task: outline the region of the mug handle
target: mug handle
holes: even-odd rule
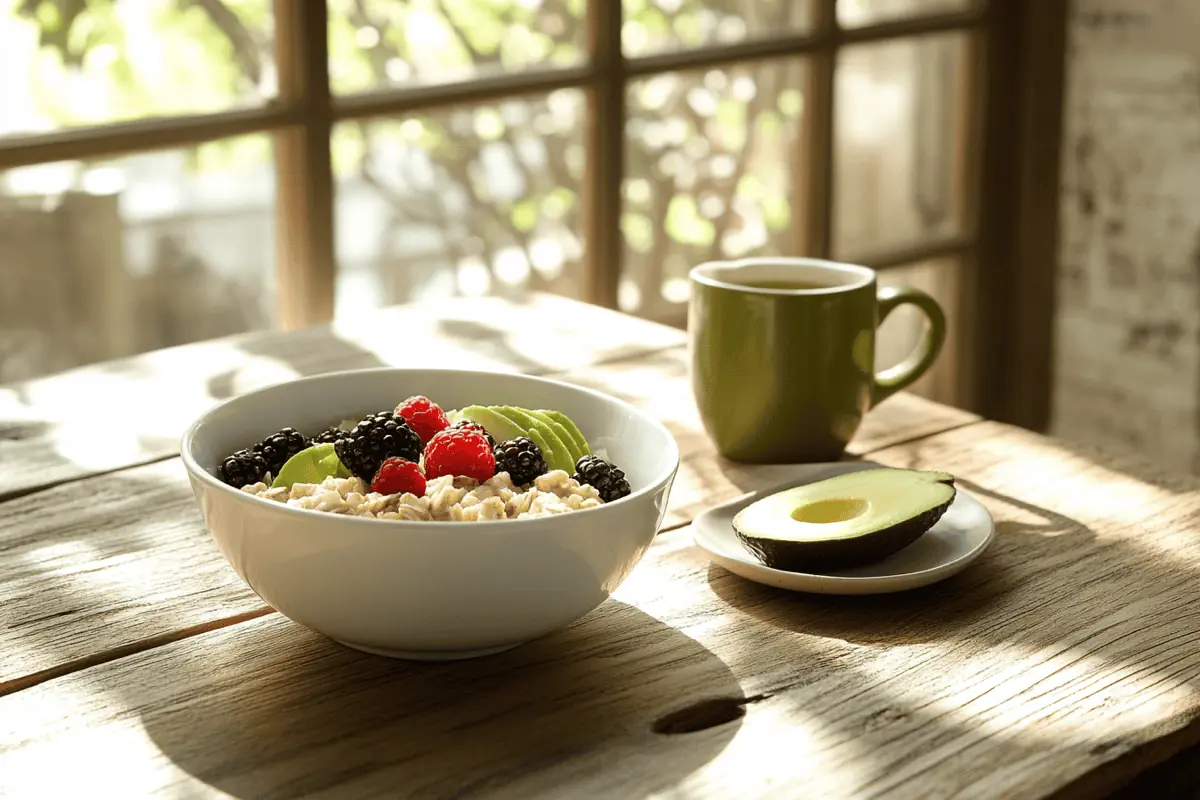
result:
[[[884,287],[878,291],[879,326],[895,308],[905,304],[912,304],[925,314],[929,324],[921,340],[913,352],[901,362],[873,375],[871,403],[872,407],[913,383],[931,367],[941,350],[946,337],[946,322],[943,310],[935,299],[921,290],[911,287]]]

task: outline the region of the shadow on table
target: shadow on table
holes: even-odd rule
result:
[[[386,362],[375,352],[343,337],[331,334],[326,326],[315,326],[291,332],[284,336],[245,335],[231,341],[231,345],[248,356],[269,359],[283,363],[300,377],[347,369],[363,369],[387,366]],[[237,384],[240,376],[245,370],[244,364],[208,377],[206,388],[209,395],[216,400],[223,400],[240,393]],[[321,358],[314,358],[314,353],[319,353]]]
[[[165,755],[200,781],[242,798],[292,797],[325,790],[348,795],[433,796],[553,794],[564,782],[592,797],[628,787],[628,774],[655,775],[660,789],[671,786],[718,755],[738,730],[745,698],[726,664],[689,637],[628,605],[609,601],[573,627],[501,655],[467,661],[430,664],[396,661],[351,651],[278,617],[210,635],[204,661],[185,662],[186,672],[171,676],[175,685],[191,687],[190,701],[142,711],[144,727]],[[648,759],[650,739],[658,739],[653,764],[637,762]],[[655,733],[656,726],[678,735]],[[699,704],[696,715],[683,710]]]
[[[539,374],[547,371],[547,367],[540,362],[531,358],[513,345],[509,338],[512,332],[483,322],[457,319],[442,319],[437,322],[437,331],[439,335],[461,342],[470,342],[473,348],[509,365],[516,371],[531,374]]]

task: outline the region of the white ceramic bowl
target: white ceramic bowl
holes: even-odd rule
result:
[[[678,445],[664,426],[623,401],[577,386],[521,375],[459,370],[371,369],[321,375],[273,386],[227,400],[201,416],[184,435],[180,451],[206,524],[227,561],[264,601],[293,620],[353,648],[386,656],[432,660],[479,656],[508,649],[571,624],[602,603],[640,561],[662,521],[679,460]],[[288,425],[311,434],[338,420],[390,408],[412,394],[424,394],[448,409],[477,404],[559,409],[575,421],[594,449],[601,448],[625,471],[633,490],[629,496],[596,508],[533,519],[465,523],[374,520],[300,509],[251,496],[222,483],[216,476],[219,463],[226,455]]]

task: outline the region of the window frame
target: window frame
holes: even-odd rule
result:
[[[996,350],[996,333],[1016,326],[982,297],[1003,290],[1005,241],[1016,221],[1019,190],[1012,181],[1035,179],[1020,161],[1022,144],[1001,124],[1023,103],[1014,62],[1048,64],[1045,54],[1066,22],[1052,13],[1038,12],[1039,0],[977,0],[965,10],[886,20],[861,27],[843,28],[837,21],[836,0],[812,0],[813,22],[809,29],[705,47],[627,58],[621,48],[622,3],[618,0],[590,0],[586,8],[586,62],[576,66],[491,75],[456,83],[402,86],[343,96],[331,95],[327,54],[327,9],[325,0],[274,0],[279,96],[258,107],[194,115],[158,117],[0,139],[0,170],[52,161],[89,159],[186,146],[249,133],[271,133],[275,143],[278,319],[285,330],[326,322],[333,317],[336,270],[330,133],[336,122],[443,108],[569,88],[582,89],[587,99],[584,137],[587,155],[582,191],[585,230],[583,300],[615,309],[623,254],[620,225],[627,87],[630,81],[663,72],[696,70],[783,57],[805,57],[807,64],[806,109],[793,194],[798,205],[794,252],[816,257],[831,257],[836,60],[844,46],[951,32],[964,32],[968,41],[963,128],[962,219],[959,233],[877,252],[839,254],[839,258],[883,270],[938,258],[955,259],[961,270],[959,306],[974,325],[960,325],[963,361],[968,366],[1012,357]],[[982,409],[1005,376],[970,367],[954,376],[959,404]],[[1053,248],[1053,220],[1033,247],[1042,258]],[[1019,47],[1022,34],[1037,38],[1041,29],[1040,50],[1028,56]],[[1020,382],[1021,390],[1048,393],[1048,377]],[[1024,290],[1045,289],[1045,280],[1024,277]],[[1046,125],[1052,122],[1052,110],[1043,98],[1038,106]],[[1026,335],[1019,344],[1025,351],[1033,346]],[[1042,158],[1039,167],[1058,162],[1054,159]],[[1037,102],[1026,90],[1025,103]],[[1003,411],[1004,401],[988,410]]]

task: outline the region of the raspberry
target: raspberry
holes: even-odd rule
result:
[[[427,478],[431,479],[447,475],[469,477],[480,482],[488,481],[495,473],[495,458],[487,439],[477,431],[466,429],[450,429],[434,435],[425,450],[425,469]]]
[[[439,406],[423,396],[417,395],[409,398],[395,408],[395,413],[404,418],[408,423],[410,428],[420,436],[423,444],[427,444],[436,434],[447,427],[449,423],[445,414]]]
[[[370,485],[370,491],[382,494],[398,494],[407,492],[419,497],[424,495],[426,487],[426,480],[418,464],[396,457],[391,457],[384,460],[377,471]]]

